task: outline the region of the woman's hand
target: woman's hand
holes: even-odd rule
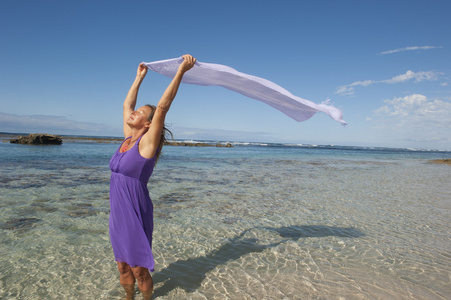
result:
[[[138,67],[137,73],[137,77],[144,78],[146,75],[148,70],[147,66],[143,63],[141,63]]]
[[[196,62],[196,59],[192,56],[188,54],[182,56],[184,60],[180,65],[178,69],[180,71],[183,73],[184,73],[192,68]]]

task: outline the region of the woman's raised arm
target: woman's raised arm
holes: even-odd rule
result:
[[[123,128],[125,137],[131,136],[131,129],[126,123],[129,118],[134,110],[136,105],[139,88],[147,73],[148,68],[142,63],[138,67],[136,77],[124,101],[123,106]]]
[[[150,158],[154,156],[157,151],[164,125],[166,115],[176,95],[184,74],[193,67],[196,62],[196,59],[190,55],[183,55],[184,60],[180,65],[176,74],[166,89],[158,103],[149,129],[142,139],[142,147],[140,143],[140,152],[142,156]]]

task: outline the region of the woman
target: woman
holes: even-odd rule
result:
[[[145,299],[150,299],[153,291],[153,282],[149,271],[154,271],[154,259],[152,253],[153,207],[147,187],[148,181],[151,175],[155,164],[161,152],[165,138],[166,129],[164,125],[165,117],[176,95],[184,73],[194,66],[196,59],[189,55],[184,55],[177,73],[165,91],[156,107],[148,105],[135,109],[138,91],[141,84],[147,73],[147,68],[144,64],[140,64],[137,71],[137,75],[127,95],[123,105],[124,134],[125,139],[110,161],[110,168],[112,172],[110,184],[110,216],[109,223],[110,237],[120,276],[120,282],[126,292],[126,299],[133,299],[135,281],[139,282],[138,287]]]

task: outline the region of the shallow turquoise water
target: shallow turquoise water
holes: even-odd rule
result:
[[[156,261],[155,277],[155,299],[449,299],[451,274],[451,166],[427,163],[429,159],[451,157],[451,152],[411,151],[396,149],[367,149],[348,147],[299,147],[283,145],[241,145],[232,148],[192,147],[166,147],[149,184],[155,208],[154,250]],[[108,236],[108,191],[109,177],[108,160],[119,144],[66,143],[61,146],[28,146],[0,143],[0,299],[122,299],[123,295]]]

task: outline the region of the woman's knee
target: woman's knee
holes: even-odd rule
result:
[[[132,272],[134,276],[139,282],[141,281],[145,281],[151,278],[149,270],[146,268],[141,267],[137,267],[135,268],[131,268]]]
[[[131,268],[127,263],[121,262],[117,262],[119,273],[122,275],[130,273],[132,274],[132,272]]]

